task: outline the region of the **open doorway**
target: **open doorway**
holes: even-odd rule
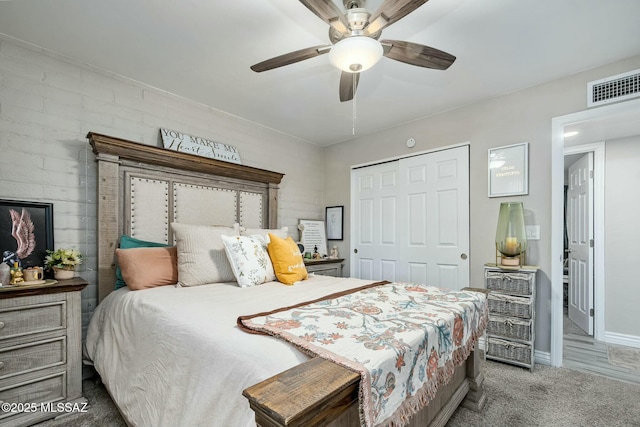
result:
[[[564,199],[564,176],[565,154],[578,154],[570,150],[583,150],[586,144],[596,144],[596,141],[606,141],[627,136],[640,134],[640,100],[634,100],[596,108],[552,119],[552,269],[551,273],[552,293],[551,357],[550,361],[553,366],[563,366],[564,286]],[[635,344],[637,340],[633,329],[626,333],[613,326],[617,313],[612,307],[619,301],[612,300],[605,303],[604,262],[598,267],[598,260],[604,260],[604,221],[599,222],[596,218],[594,224],[594,287],[593,291],[594,305],[594,314],[593,341],[597,342],[619,344]],[[581,132],[577,137],[565,138],[564,133],[575,129]],[[595,203],[597,217],[597,209],[601,208],[601,218],[604,218],[604,203]],[[622,293],[623,302],[635,293],[628,293]],[[620,294],[605,293],[610,296],[614,295],[620,301]],[[603,189],[599,200],[604,200],[604,187]],[[609,324],[609,329],[605,329],[605,318]],[[606,306],[615,311],[606,313]],[[596,154],[598,147],[592,147]],[[604,147],[601,154],[604,161]],[[597,153],[595,163],[598,164]],[[580,149],[574,148],[583,145]],[[599,198],[596,192],[595,199]]]
[[[591,337],[595,340],[602,340],[602,332],[604,328],[604,264],[604,236],[605,142],[588,144],[572,145],[567,140],[564,150],[564,183],[563,187],[564,199],[563,304],[563,339],[569,335]]]
[[[563,354],[562,365],[568,368],[599,374],[625,381],[640,383],[640,348],[637,337],[630,335],[621,340],[622,335],[614,332],[615,326],[611,319],[617,317],[606,313],[607,308],[614,311],[616,306],[615,289],[618,284],[612,271],[605,275],[605,267],[612,268],[611,259],[619,256],[612,249],[615,245],[617,229],[621,227],[628,233],[634,234],[633,228],[637,228],[635,219],[622,225],[612,226],[612,217],[622,224],[624,218],[618,217],[619,204],[615,200],[628,198],[630,189],[620,184],[635,185],[627,178],[621,183],[617,171],[605,169],[626,169],[623,175],[628,176],[629,166],[625,167],[615,158],[628,157],[631,166],[635,164],[639,151],[630,147],[640,141],[640,136],[631,136],[626,132],[640,134],[640,128],[624,132],[612,131],[605,135],[607,141],[584,144],[575,144],[566,136],[564,143],[564,161],[565,227],[563,271],[563,290],[567,292],[563,304]],[[613,295],[614,300],[608,305],[605,300],[606,295]],[[605,212],[609,208],[609,220],[605,222]],[[608,316],[610,322],[608,330],[604,321]],[[605,197],[605,190],[613,188],[621,191],[609,191]],[[605,247],[610,259],[605,263]],[[567,125],[564,130],[574,129],[573,125]],[[589,127],[579,126],[584,133]],[[607,293],[607,279],[609,284]]]

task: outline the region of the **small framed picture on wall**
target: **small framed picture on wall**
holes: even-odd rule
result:
[[[326,207],[326,213],[325,218],[327,234],[327,240],[343,240],[343,230],[344,210],[344,206],[334,206],[330,207]]]
[[[488,197],[500,197],[522,195],[527,195],[529,191],[528,186],[528,142],[488,149]]]

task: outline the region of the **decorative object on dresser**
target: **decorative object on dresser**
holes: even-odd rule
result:
[[[311,273],[336,277],[342,277],[342,268],[344,259],[340,258],[324,258],[326,259],[317,260],[305,259],[304,262],[308,273]]]
[[[32,266],[43,266],[47,250],[53,249],[53,204],[36,202],[8,200],[0,200],[0,252],[2,259],[9,267],[13,266],[14,262],[18,262],[21,268],[26,268]]]
[[[495,264],[485,264],[485,288],[490,291],[488,296],[489,320],[487,327],[487,338],[485,344],[485,354],[487,358],[526,367],[533,371],[535,359],[534,354],[535,330],[535,295],[537,266],[522,266],[518,268],[509,268]]]
[[[58,280],[64,280],[74,278],[76,266],[82,263],[82,255],[77,249],[58,249],[55,251],[47,250],[47,255],[45,258],[45,265],[46,269],[52,269],[54,272],[54,277]]]
[[[81,301],[80,292],[89,282],[78,277],[70,280],[50,281],[44,285],[23,285],[11,287],[0,287],[0,401],[12,404],[44,404],[35,411],[30,412],[22,411],[0,413],[0,426],[27,426],[62,414],[58,411],[41,411],[51,404],[53,408],[81,407],[86,400],[82,397],[82,361]]]
[[[516,267],[525,264],[525,254],[528,246],[524,221],[524,210],[522,202],[502,202],[500,208],[495,240],[496,250],[496,264],[500,264],[504,266]]]
[[[305,247],[305,253],[315,253],[320,254],[315,258],[323,258],[327,256],[327,240],[325,230],[325,222],[316,220],[307,220],[301,219],[299,222],[298,228],[300,232],[300,243]]]

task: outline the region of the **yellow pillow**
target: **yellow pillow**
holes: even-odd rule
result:
[[[271,259],[277,279],[283,284],[290,285],[307,278],[307,273],[302,256],[298,247],[291,237],[284,239],[274,234],[269,233],[270,242],[267,247],[269,255]]]

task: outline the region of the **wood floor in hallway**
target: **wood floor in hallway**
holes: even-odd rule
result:
[[[620,346],[612,346],[616,348],[611,349],[609,344],[597,341],[582,331],[568,319],[565,313],[564,326],[563,351],[563,366],[567,368],[587,372],[612,378],[627,382],[640,384],[640,360],[632,361],[626,363],[622,363],[615,361],[611,364],[610,351],[615,350],[619,352],[628,352],[633,355],[640,354],[640,350],[628,347]]]

